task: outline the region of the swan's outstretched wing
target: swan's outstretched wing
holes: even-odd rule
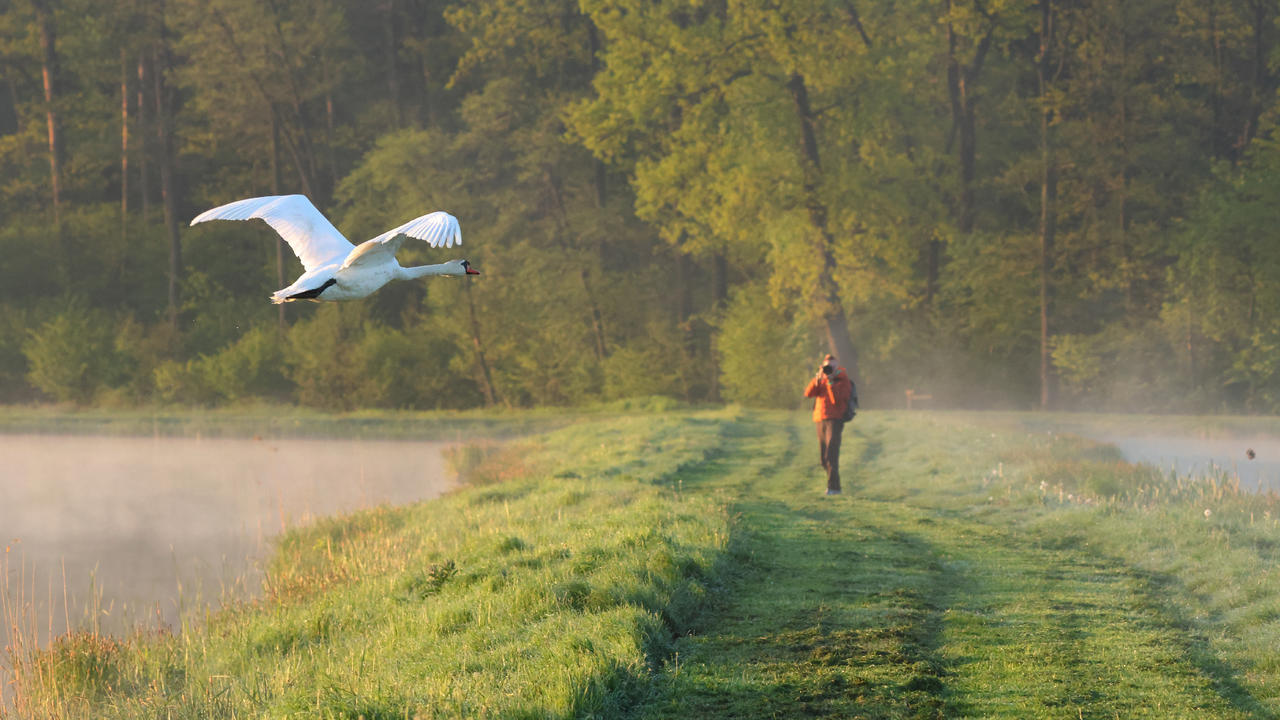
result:
[[[237,220],[262,219],[274,229],[290,246],[308,272],[326,265],[341,262],[355,248],[314,206],[305,196],[299,195],[257,197],[241,200],[206,211],[192,220],[191,225],[211,220]]]
[[[347,258],[343,266],[345,268],[358,263],[381,262],[390,259],[398,251],[406,237],[424,240],[432,247],[452,247],[456,244],[460,245],[462,241],[458,220],[448,212],[438,211],[417,218],[361,244]]]

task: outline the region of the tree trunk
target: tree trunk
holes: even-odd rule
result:
[[[303,193],[314,200],[316,196],[314,192],[310,174],[307,169],[309,164],[314,170],[313,157],[310,163],[304,161],[303,153],[299,151],[298,143],[294,138],[288,127],[280,116],[272,95],[261,79],[255,75],[252,79],[264,103],[271,108],[274,118],[277,122],[282,137],[293,161]],[[233,28],[224,16],[215,10],[211,14],[212,19],[220,26],[236,58],[243,64],[247,63],[244,52],[237,39]],[[302,118],[299,112],[297,121],[302,125]]]
[[[713,311],[718,312],[722,310],[727,303],[728,295],[728,265],[727,258],[723,251],[716,251],[712,257],[712,269]]]
[[[1049,107],[1047,94],[1051,80],[1049,52],[1052,32],[1051,0],[1041,0],[1040,46],[1036,64],[1040,107],[1041,184],[1039,233],[1040,247],[1040,408],[1048,411],[1053,401],[1051,389],[1052,375],[1050,338],[1051,334],[1051,306],[1052,298],[1051,275],[1053,264],[1055,230],[1056,170],[1051,151],[1049,129],[1052,111]]]
[[[1228,154],[1230,145],[1225,139],[1227,135],[1224,119],[1224,101],[1222,45],[1217,20],[1217,5],[1215,0],[1208,0],[1206,30],[1210,55],[1212,59],[1213,73],[1212,92],[1210,96],[1210,106],[1212,111],[1213,123],[1212,149],[1215,156],[1222,156]]]
[[[6,79],[6,84],[8,92],[8,109],[11,113],[12,123],[11,127],[0,128],[0,134],[20,134],[22,130],[22,119],[19,109],[19,97],[16,83],[13,77],[11,76]]]
[[[396,21],[396,11],[395,0],[387,0],[379,7],[384,13],[384,40],[386,55],[385,60],[386,64],[385,73],[391,106],[392,118],[392,127],[397,130],[401,128],[403,123],[401,105],[401,93],[397,59],[397,45],[395,25]]]
[[[60,270],[65,281],[70,275],[70,250],[62,230],[61,215],[62,181],[64,158],[64,143],[60,115],[57,108],[58,94],[59,65],[57,51],[57,37],[52,8],[47,0],[33,0],[39,35],[44,100],[47,126],[51,198],[55,233],[60,255]]]
[[[595,350],[598,361],[603,362],[608,355],[603,316],[587,267],[583,266],[578,273],[590,312]],[[560,231],[556,236],[557,242],[564,253],[568,255],[571,249],[564,239],[566,237],[576,237],[571,230],[568,213],[558,181],[549,169],[544,174],[544,179],[551,193],[557,212],[557,220]]]
[[[1274,5],[1270,0],[1252,0],[1249,5],[1253,13],[1253,45],[1252,82],[1250,104],[1250,114],[1245,131],[1242,135],[1242,147],[1257,135],[1262,113],[1267,104],[1274,99],[1274,90],[1268,76],[1268,61],[1270,57],[1270,50],[1267,46],[1265,30],[1272,23],[1267,17],[1267,9]]]
[[[173,94],[166,81],[168,66],[167,46],[154,49],[152,70],[157,136],[157,158],[159,166],[164,219],[169,243],[168,308],[170,325],[176,331],[180,287],[183,271],[181,240],[177,212],[176,164],[172,124],[173,106]]]
[[[128,81],[130,72],[129,61],[126,51],[122,48],[121,53],[121,152],[120,156],[121,170],[121,220],[122,246],[127,248],[128,232],[129,178],[129,113],[130,97]]]
[[[951,151],[955,138],[959,138],[959,169],[960,179],[959,206],[957,210],[957,231],[965,236],[973,231],[976,217],[974,184],[976,176],[976,96],[975,89],[993,38],[994,24],[990,24],[985,34],[978,43],[972,61],[967,65],[961,62],[957,53],[958,40],[952,24],[948,22],[946,29],[948,52],[947,79],[952,125],[947,144],[947,153]],[[935,236],[927,244],[926,301],[931,306],[937,290],[941,269],[942,244]],[[952,4],[947,0],[948,11]]]
[[[145,54],[140,54],[138,59],[137,68],[138,89],[136,98],[138,135],[138,146],[137,153],[140,177],[140,206],[143,226],[149,225],[150,216],[150,185],[149,138],[148,105],[145,93],[148,83]]]
[[[712,254],[712,297],[711,314],[716,319],[709,337],[709,386],[708,400],[712,402],[720,402],[720,381],[718,335],[719,320],[722,316],[728,301],[728,262],[724,251],[718,251]]]
[[[811,225],[820,239],[817,259],[821,264],[819,283],[820,316],[830,350],[848,370],[855,383],[860,379],[857,358],[835,278],[836,264],[833,252],[834,239],[829,230],[827,208],[819,196],[818,189],[821,178],[821,161],[814,124],[814,116],[811,109],[804,77],[797,73],[791,76],[788,82],[801,132],[800,145],[805,172],[804,195]]]
[[[1128,171],[1130,159],[1128,131],[1128,54],[1127,20],[1122,13],[1121,20],[1119,91],[1117,119],[1119,128],[1119,140],[1120,162],[1117,192],[1117,226],[1121,264],[1121,276],[1125,294],[1126,314],[1132,316],[1137,312],[1138,295],[1134,251],[1129,241],[1130,220],[1128,199],[1129,193],[1129,176]]]
[[[317,186],[315,182],[307,182],[307,178],[318,179],[316,153],[304,111],[304,103],[292,51],[281,24],[279,11],[274,0],[270,0],[278,48],[281,55],[290,92],[293,115],[299,136],[295,142],[300,146],[299,172],[303,177],[303,183],[313,201],[323,205],[327,201],[332,188],[322,197],[313,194]],[[305,173],[303,170],[305,160]]]
[[[323,80],[325,87],[326,147],[326,160],[328,168],[330,195],[337,186],[339,181],[334,151],[335,137],[335,113],[332,90],[327,59],[322,58]]]
[[[692,291],[693,279],[693,265],[692,260],[687,253],[676,247],[674,261],[676,273],[676,283],[673,312],[676,326],[682,326],[693,316],[693,295]]]
[[[280,195],[282,191],[282,183],[279,147],[279,122],[273,109],[269,109],[270,123],[270,156],[271,190],[272,195]],[[276,242],[276,263],[278,287],[282,288],[286,287],[284,267],[285,262],[284,245],[284,240],[277,235]],[[285,307],[286,303],[281,303],[277,306],[278,310],[277,317],[278,329],[282,334],[286,326]]]
[[[496,405],[499,399],[493,383],[491,371],[488,363],[484,347],[480,335],[480,329],[470,282],[464,282],[464,289],[467,299],[471,333],[476,355],[476,361],[481,371],[482,381],[482,389],[488,406]]]

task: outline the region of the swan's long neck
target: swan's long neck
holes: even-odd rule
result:
[[[449,275],[452,268],[448,263],[442,264],[409,267],[407,268],[401,268],[399,278],[403,280],[411,280],[427,276],[440,275]]]

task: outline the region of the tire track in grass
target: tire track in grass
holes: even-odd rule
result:
[[[942,600],[945,605],[942,653],[953,716],[994,717],[1243,717],[1220,696],[1186,652],[1177,629],[1143,606],[1141,584],[1123,565],[1082,552],[1045,548],[1032,539],[989,526],[936,520],[931,534],[946,537],[942,561],[951,571],[953,582]]]
[[[860,420],[845,437],[846,496],[829,499],[803,423],[767,416],[746,416],[726,436],[726,452],[697,480],[697,486],[737,494],[734,557],[740,563],[729,575],[724,600],[703,619],[702,633],[681,639],[651,682],[648,701],[631,714],[641,718],[792,717],[891,718],[958,717],[1245,717],[1248,709],[1221,692],[1221,673],[1207,672],[1176,624],[1153,605],[1151,584],[1121,563],[1052,536],[1038,536],[1019,529],[997,513],[971,511],[989,498],[947,475],[957,442],[942,435],[917,438],[913,452],[929,446],[924,462],[905,463],[892,445],[897,432],[922,430]]]
[[[1248,705],[1230,693],[1235,687],[1197,657],[1182,628],[1153,600],[1151,584],[1120,560],[1098,554],[1081,535],[1030,531],[995,507],[978,484],[952,472],[944,493],[929,490],[935,480],[909,468],[949,466],[958,446],[973,439],[947,438],[954,428],[931,435],[927,428],[914,428],[913,454],[923,447],[933,450],[904,464],[886,452],[882,467],[870,467],[864,502],[900,519],[881,528],[884,533],[913,521],[910,529],[937,552],[948,582],[936,602],[944,608],[940,653],[945,681],[943,695],[948,717],[1253,717]]]
[[[868,523],[840,519],[854,505],[821,495],[825,485],[810,454],[803,451],[805,435],[796,424],[750,416],[725,435],[729,446],[714,471],[699,478],[696,486],[735,493],[734,509],[739,514],[733,555],[741,562],[730,576],[721,605],[702,623],[703,632],[681,639],[652,683],[650,700],[633,714],[639,717],[939,717],[941,712],[938,646],[942,614],[934,601],[946,578],[929,545],[915,534],[880,530]],[[852,456],[872,454],[874,445],[854,441],[848,449]]]

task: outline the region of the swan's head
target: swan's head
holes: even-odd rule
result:
[[[445,264],[445,271],[443,274],[451,276],[468,275],[480,275],[479,271],[473,268],[468,260],[462,259],[450,261]]]

